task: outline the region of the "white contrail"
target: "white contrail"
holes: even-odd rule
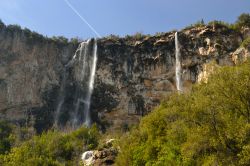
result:
[[[82,16],[81,15],[72,5],[68,0],[64,0],[69,7],[75,12],[75,14],[79,16],[82,21],[86,24],[87,24],[87,25],[97,36],[97,37],[101,38],[101,35],[90,25],[86,19]]]

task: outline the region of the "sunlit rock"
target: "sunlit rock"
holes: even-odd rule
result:
[[[87,151],[83,153],[81,157],[82,161],[84,165],[85,166],[89,166],[93,164],[94,162],[94,151]]]

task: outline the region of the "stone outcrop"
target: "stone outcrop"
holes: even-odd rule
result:
[[[94,161],[94,151],[87,151],[83,153],[81,157],[81,159],[83,163],[83,165],[88,166],[93,165]]]
[[[176,90],[175,83],[175,57],[174,32],[170,32],[155,36],[121,38],[113,37],[98,39],[98,59],[94,90],[92,98],[91,111],[93,120],[105,127],[110,126],[114,126],[120,128],[137,122],[141,116],[146,114],[159,104],[160,100],[165,96]],[[67,125],[67,119],[75,106],[74,100],[77,93],[84,93],[84,89],[80,88],[74,77],[76,71],[74,67],[65,68],[65,65],[69,63],[73,56],[77,46],[71,43],[62,43],[54,42],[49,39],[37,38],[32,39],[23,31],[12,31],[5,27],[0,27],[0,114],[1,118],[8,119],[20,123],[32,123],[39,130],[45,129],[51,127],[53,123],[53,115],[58,105],[60,96],[64,95],[64,103],[62,103],[62,107],[64,114],[63,125]],[[217,65],[233,65],[245,59],[250,55],[248,50],[238,49],[241,43],[248,35],[247,29],[242,33],[231,30],[224,26],[220,27],[203,26],[185,29],[179,32],[179,42],[181,46],[182,66],[183,70],[182,75],[184,90],[188,90],[195,83],[207,72],[206,64],[215,61]]]
[[[234,63],[235,64],[240,64],[244,62],[250,57],[250,53],[249,50],[243,47],[240,47],[240,48],[236,50],[236,51],[232,53],[232,60]]]
[[[118,152],[117,148],[113,147],[113,142],[116,140],[112,139],[109,139],[105,144],[103,149],[91,151],[87,151],[83,153],[81,158],[84,166],[101,166],[114,165],[116,156],[117,156]]]
[[[84,166],[101,166],[114,165],[116,156],[117,156],[118,152],[115,148],[110,148],[108,149],[99,150],[93,151],[88,151],[84,153],[83,152],[82,158],[82,162]]]
[[[215,71],[215,69],[219,67],[219,66],[215,64],[217,63],[212,62],[210,63],[206,63],[202,65],[202,71],[199,73],[197,82],[200,83],[205,82],[203,83],[207,83],[210,75]]]

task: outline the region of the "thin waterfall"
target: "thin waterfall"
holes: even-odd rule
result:
[[[91,51],[91,49],[89,49],[89,45],[90,45],[91,39],[90,39],[85,42],[82,42],[76,52],[73,58],[73,62],[78,62],[79,67],[78,65],[77,69],[78,69],[75,74],[76,74],[76,78],[80,83],[80,85],[83,81],[88,83],[87,77],[86,77],[88,74],[88,68],[89,64],[87,62],[89,61],[88,57],[90,53],[89,54],[89,50]],[[82,111],[84,111],[83,113],[81,112],[81,110],[79,114],[80,105],[82,104],[86,105],[87,103],[83,94],[79,94],[79,90],[80,91],[82,90],[78,88],[76,94],[76,100],[75,109],[73,115],[72,124],[75,129],[79,124],[81,120],[80,121],[79,117],[83,116],[81,114],[83,114],[85,117],[86,115],[85,109]],[[79,56],[78,58],[77,60],[77,56]],[[79,55],[78,53],[79,51]],[[74,67],[76,67],[75,65]],[[80,114],[80,116],[78,115]]]
[[[175,56],[176,60],[176,85],[177,91],[182,92],[182,87],[181,72],[181,58],[179,45],[178,36],[178,32],[176,32],[175,35],[175,46],[176,52]]]
[[[90,110],[92,91],[93,93],[95,75],[97,59],[97,42],[95,39],[93,43],[89,40],[86,42],[81,43],[79,59],[78,59],[80,66],[80,71],[77,72],[79,72],[78,79],[81,83],[87,83],[84,88],[86,89],[85,92],[87,94],[81,95],[81,96],[77,98],[74,114],[73,121],[73,126],[78,126],[82,121],[79,117],[79,113],[83,115],[84,115],[83,123],[87,126],[91,126],[91,119]],[[80,107],[83,103],[83,111],[81,107]],[[92,48],[90,47],[93,46]]]
[[[58,127],[59,119],[62,107],[65,100],[65,92],[66,82],[68,75],[64,67],[63,72],[62,85],[61,83],[59,94],[58,99],[57,103],[58,102],[56,109],[54,120],[54,126],[57,127]]]
[[[88,126],[92,125],[91,124],[90,107],[91,101],[91,97],[93,92],[94,86],[95,74],[96,70],[97,58],[97,42],[95,39],[94,43],[93,54],[92,58],[93,56],[93,61],[91,66],[92,66],[91,68],[89,80],[89,85],[87,94],[86,98],[86,102],[87,102],[85,105],[84,109],[86,113],[85,119],[84,123]]]
[[[95,39],[93,40],[89,40],[85,42],[80,43],[80,44],[74,55],[72,59],[65,67],[65,69],[73,68],[75,78],[78,83],[76,87],[73,107],[71,108],[74,110],[69,110],[70,116],[68,120],[68,124],[71,124],[73,128],[77,128],[79,126],[83,123],[87,126],[90,126],[92,122],[91,121],[90,107],[91,103],[91,98],[94,87],[95,74],[96,70],[97,56],[97,40]],[[65,96],[67,95],[65,88],[66,80],[67,76],[64,75],[62,84],[60,90],[59,99],[55,115],[55,122],[53,126],[58,127],[60,123],[60,116],[63,112],[64,104],[66,101]],[[66,73],[68,72],[63,72]]]

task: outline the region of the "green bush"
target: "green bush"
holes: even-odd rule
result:
[[[110,35],[105,38],[109,39],[118,40],[120,38],[119,35],[110,34]]]
[[[250,27],[250,14],[246,13],[241,14],[238,18],[238,19],[235,24],[240,27],[245,27],[243,26],[248,27]]]
[[[138,40],[141,40],[145,37],[149,35],[144,35],[144,34],[140,32],[136,32],[133,36],[134,38]]]
[[[11,148],[12,144],[14,141],[14,137],[12,133],[13,133],[13,126],[11,126],[8,122],[4,121],[0,121],[0,155],[3,154],[8,153]]]
[[[62,36],[53,36],[51,39],[52,41],[57,42],[61,44],[67,45],[66,44],[68,43],[68,39]]]
[[[242,27],[250,27],[250,14],[246,13],[244,13],[240,15],[237,20],[234,24],[230,24],[223,21],[220,21],[216,20],[208,22],[208,24],[207,25],[219,27],[225,27],[229,29],[230,30],[238,31],[238,32],[240,31]],[[187,29],[197,27],[201,27],[206,25],[202,19],[201,21],[199,21],[195,23],[190,25],[183,29]]]
[[[70,39],[70,43],[72,43],[74,45],[78,45],[80,43],[80,39],[78,38],[72,38]]]
[[[250,48],[250,37],[246,38],[241,44],[241,47],[248,48]]]
[[[204,22],[203,18],[202,20],[198,21],[197,22],[186,27],[183,29],[188,29],[196,27],[202,27],[206,25]]]
[[[39,41],[40,42],[44,40],[46,40],[46,38],[42,35],[36,32],[32,31],[27,28],[25,28],[24,27],[23,32],[27,38],[29,42],[35,42]]]
[[[8,30],[13,33],[17,32],[21,32],[22,30],[21,26],[17,25],[8,25],[7,27],[7,31]]]
[[[165,32],[159,32],[155,33],[155,36],[162,36],[166,34]]]
[[[230,26],[231,25],[223,21],[214,20],[214,21],[209,22],[208,25],[215,26],[216,26],[219,27],[217,26],[221,27],[225,27],[229,28]]]
[[[45,165],[78,165],[80,154],[85,151],[94,148],[98,147],[98,141],[100,136],[96,126],[95,125],[90,129],[83,127],[75,131],[68,134],[56,131],[51,131],[44,133],[40,136],[34,136],[31,140],[24,142],[21,146],[12,148],[9,154],[0,156],[0,164],[4,166],[15,165],[19,166],[34,165],[34,166]]]
[[[69,44],[69,43],[68,39],[62,36],[54,36],[51,38],[46,37],[34,31],[32,31],[27,28],[22,29],[21,26],[17,25],[8,25],[6,29],[13,34],[16,33],[22,33],[27,37],[27,41],[30,42],[39,42],[48,41],[53,42],[55,43],[63,46]],[[73,39],[70,41],[74,44],[78,44],[78,39]],[[0,19],[0,27],[5,26]]]
[[[27,28],[24,28],[23,30],[24,34],[28,36],[32,36],[32,31]]]
[[[124,137],[120,142],[121,152],[116,160],[118,165],[148,165],[152,166],[157,165],[250,165],[249,151],[250,143],[250,105],[249,101],[250,95],[250,61],[240,66],[219,68],[210,78],[207,83],[203,83],[194,87],[190,93],[184,94],[176,94],[163,101],[160,107],[144,118],[142,120],[138,128],[133,130],[129,135]]]
[[[0,28],[6,27],[5,26],[5,25],[0,18]]]

